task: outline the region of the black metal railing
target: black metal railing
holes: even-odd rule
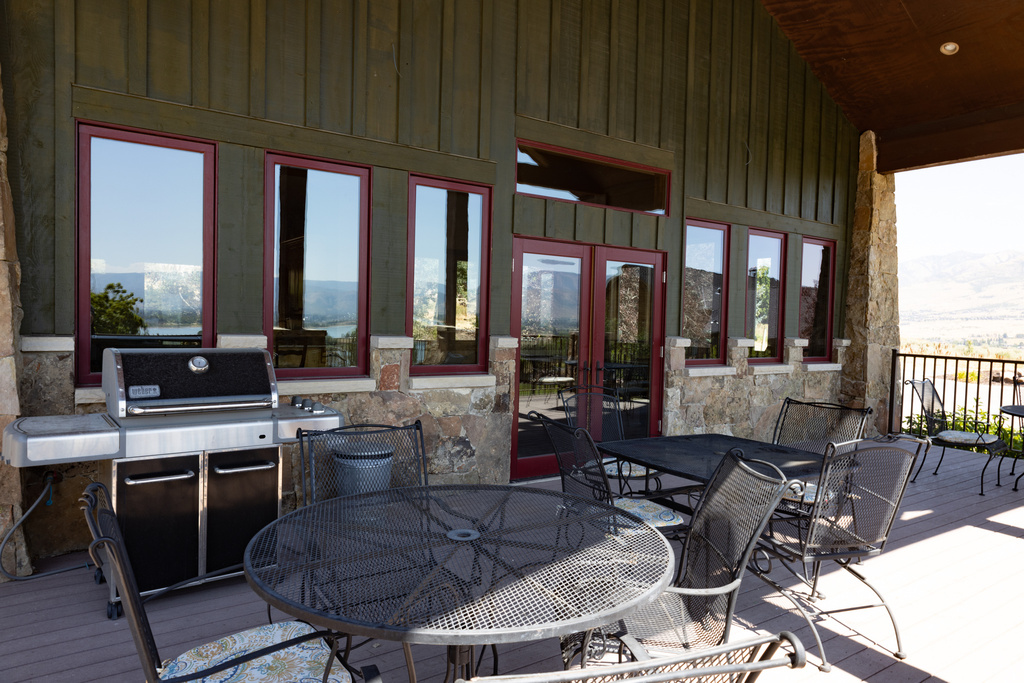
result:
[[[1014,451],[1021,451],[1022,426],[1018,421],[1000,413],[1000,406],[1024,403],[1024,360],[992,359],[905,353],[894,350],[892,358],[889,415],[890,430],[921,435],[924,431],[920,399],[906,381],[930,379],[942,400],[947,416],[954,418],[958,429],[966,425],[971,429],[1001,435]]]

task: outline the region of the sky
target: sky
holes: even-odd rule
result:
[[[992,253],[999,251],[1024,251],[1024,214],[1021,210],[1021,199],[1024,194],[1024,153],[897,173],[895,177],[898,249],[901,260],[923,256],[936,256],[959,252]]]

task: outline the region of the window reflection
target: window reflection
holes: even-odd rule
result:
[[[480,332],[483,224],[485,203],[483,193],[427,185],[420,182],[415,187],[414,242],[413,253],[412,334],[414,341],[413,365],[475,365],[483,361],[479,355]]]
[[[113,346],[137,347],[202,346],[204,303],[204,184],[207,153],[158,145],[159,138],[135,134],[131,138],[153,140],[153,144],[83,134],[87,138],[89,165],[87,180],[89,248],[89,327],[91,338],[89,372],[101,371],[102,348]]]
[[[691,224],[686,227],[685,266],[684,271],[683,336],[691,340],[687,355],[688,359],[699,360],[722,360],[722,332],[724,281],[725,231]]]
[[[823,242],[815,242],[805,238],[803,243],[799,322],[799,336],[809,341],[804,353],[805,358],[815,358],[828,359],[830,335],[829,329],[831,301],[833,248],[832,244]]]
[[[755,343],[750,353],[751,358],[781,359],[781,275],[782,237],[753,233],[749,235],[747,289],[747,334],[753,337]]]
[[[363,179],[360,175],[278,163],[274,165],[275,188],[273,287],[273,355],[275,368],[353,368],[359,364],[360,308],[361,219],[363,210]]]

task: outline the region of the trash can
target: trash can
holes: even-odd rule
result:
[[[389,485],[393,460],[394,447],[388,444],[350,443],[334,449],[332,453],[337,486],[337,495],[342,496],[386,489]]]

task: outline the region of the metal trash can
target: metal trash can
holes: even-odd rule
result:
[[[352,443],[333,449],[332,454],[337,486],[337,495],[342,496],[381,490],[389,488],[393,459],[394,447],[386,444]]]

